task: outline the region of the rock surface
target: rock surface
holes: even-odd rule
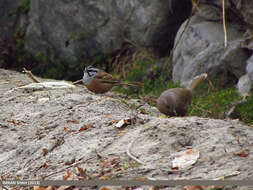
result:
[[[131,109],[133,103],[137,107],[143,103],[136,100],[122,100],[119,95],[111,93],[103,95],[95,95],[89,92],[82,85],[74,88],[56,89],[28,89],[18,87],[31,83],[25,75],[11,71],[0,69],[0,164],[0,175],[2,179],[13,179],[18,176],[22,179],[61,179],[67,171],[71,172],[74,180],[81,178],[78,168],[83,168],[88,176],[92,179],[107,179],[113,177],[117,179],[144,177],[155,179],[213,179],[237,172],[237,174],[228,179],[241,179],[252,178],[253,156],[252,152],[253,128],[243,124],[236,120],[219,120],[195,117],[185,117],[165,118],[160,115],[156,109],[145,104],[138,109]],[[192,149],[199,151],[200,155],[196,163],[187,168],[178,169],[170,167],[173,160],[179,152]],[[115,128],[115,120],[128,119],[125,127]],[[144,164],[139,164],[127,155],[129,151]],[[232,188],[240,190],[240,186]],[[174,187],[173,189],[181,189],[181,187]]]

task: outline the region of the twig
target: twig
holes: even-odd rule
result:
[[[198,5],[199,1],[198,3],[194,0],[192,0],[192,4],[199,12],[200,9]]]
[[[37,80],[30,70],[28,70],[25,68],[23,68],[23,72],[30,78],[33,80],[31,81],[37,82],[35,83],[39,83],[41,82]]]
[[[238,171],[236,171],[230,174],[225,175],[214,179],[215,180],[225,180],[225,178],[226,178],[239,175],[241,173]]]
[[[237,106],[243,104],[247,102],[247,99],[243,98],[243,99],[236,102],[235,102],[228,112],[226,114],[226,118],[230,118],[229,117],[234,111],[236,107]]]
[[[78,80],[72,83],[73,85],[74,83],[74,85],[82,82],[82,79]]]
[[[144,165],[145,163],[140,160],[134,156],[131,152],[131,148],[133,144],[138,137],[136,138],[128,145],[127,152],[126,152],[129,157],[139,163]]]
[[[222,8],[223,18],[223,22],[224,36],[224,46],[227,47],[227,32],[225,18],[225,0],[222,0]]]
[[[63,169],[49,174],[45,176],[42,176],[42,179],[46,179],[45,178],[53,175],[59,173],[64,172],[66,169],[70,169],[68,168],[74,167],[78,165],[86,162],[96,157],[97,156],[92,156],[94,157],[91,157],[83,161],[81,160],[75,163],[74,163],[71,165]]]
[[[97,151],[95,148],[94,151],[95,152],[98,159],[104,158],[97,152]]]
[[[211,80],[207,77],[208,82],[211,87],[213,91],[217,91],[217,90],[214,86]]]

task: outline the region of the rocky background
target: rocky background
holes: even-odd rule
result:
[[[145,177],[149,179],[214,179],[227,176],[233,179],[243,179],[252,177],[252,127],[243,124],[236,120],[219,120],[195,117],[175,118],[163,118],[158,111],[141,100],[123,99],[121,95],[108,93],[113,97],[94,95],[81,86],[67,86],[60,88],[37,86],[24,86],[32,82],[24,75],[7,69],[15,69],[20,71],[24,67],[32,70],[35,74],[52,78],[74,80],[81,79],[83,67],[92,64],[109,70],[113,67],[121,66],[118,57],[128,54],[135,58],[135,52],[145,48],[146,53],[141,56],[153,55],[156,60],[154,64],[169,75],[172,68],[171,80],[182,85],[198,74],[205,72],[212,78],[226,76],[233,85],[237,85],[238,92],[243,96],[250,94],[253,78],[252,33],[253,19],[253,0],[225,0],[225,17],[223,17],[222,0],[201,0],[197,1],[179,0],[156,1],[152,0],[109,0],[103,1],[85,0],[56,0],[52,1],[44,0],[0,0],[0,68],[6,68],[0,70],[0,160],[0,179],[60,179],[67,175],[66,179],[104,179],[132,177]],[[172,162],[179,152],[191,149],[200,154],[195,163],[183,169],[173,169]],[[126,59],[124,67],[132,66],[131,59]],[[124,124],[122,128],[114,127],[121,119]],[[221,187],[225,189],[241,189],[245,187]],[[133,152],[137,160],[129,155],[129,150]],[[174,187],[175,190],[183,187]]]

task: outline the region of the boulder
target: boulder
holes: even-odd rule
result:
[[[60,0],[56,1],[38,0],[36,1],[31,1],[30,20],[30,24],[27,30],[27,36],[26,49],[35,55],[44,55],[49,56],[52,60],[57,59],[73,62],[77,62],[82,57],[93,57],[100,53],[104,54],[113,52],[119,49],[124,42],[132,42],[138,45],[155,49],[162,52],[168,52],[170,43],[172,45],[176,31],[179,27],[178,20],[184,20],[191,7],[191,3],[186,12],[179,17],[171,16],[173,13],[179,15],[178,11],[173,12],[171,3],[173,1],[131,0],[127,1],[123,0],[118,0],[96,1],[91,0],[83,1],[78,0],[74,1]],[[177,7],[187,7],[185,3],[176,3],[175,10],[180,9]]]
[[[206,71],[211,76],[216,76],[217,74],[225,72],[230,73],[237,78],[241,77],[245,72],[246,61],[248,58],[248,54],[242,49],[240,41],[244,33],[240,29],[239,25],[227,23],[226,27],[227,29],[228,44],[225,48],[224,41],[224,35],[221,10],[214,6],[205,4],[199,6],[199,10],[191,19],[185,31],[184,31],[187,21],[183,23],[178,32],[175,41],[177,42],[182,32],[184,33],[173,53],[173,57],[172,60],[174,65],[173,70],[173,81],[181,81],[181,85],[185,83],[195,76]]]
[[[252,88],[253,86],[253,54],[247,61],[246,74],[241,77],[238,82],[237,86],[239,94],[241,94],[243,96],[248,94]]]

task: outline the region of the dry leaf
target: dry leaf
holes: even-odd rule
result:
[[[103,187],[98,190],[110,190],[112,189],[105,187]]]
[[[172,170],[179,170],[179,167],[172,167]]]
[[[33,190],[48,190],[46,189],[48,188],[39,186],[35,186],[34,185]]]
[[[175,154],[175,157],[172,161],[172,168],[173,168],[177,167],[181,169],[181,168],[185,168],[194,164],[198,160],[199,156],[199,151],[195,149],[196,150],[192,149],[189,149],[191,150],[182,151],[178,153]]]
[[[118,157],[114,157],[116,158],[107,159],[109,160],[104,160],[104,161],[100,163],[102,168],[112,168],[119,167],[119,162],[120,158]]]
[[[169,122],[168,123],[168,127],[173,127],[173,124]]]
[[[136,118],[125,118],[127,119],[122,119],[116,123],[118,124],[114,125],[116,126],[114,127],[121,128],[127,125],[135,124],[136,122]]]
[[[131,125],[132,124],[132,120],[130,119],[125,119],[124,122],[126,125]]]
[[[79,121],[74,119],[72,120],[67,120],[67,123],[71,123],[78,124],[79,122]]]
[[[124,126],[125,124],[125,123],[124,119],[120,120],[115,126],[115,127],[120,128]]]
[[[248,157],[249,154],[244,152],[237,154],[238,156],[243,157]]]
[[[205,186],[184,186],[183,190],[204,190],[205,188]]]
[[[86,170],[83,170],[83,168],[78,167],[76,168],[79,173],[79,176],[83,177],[83,180],[88,180],[89,179],[89,175],[87,174]]]
[[[34,185],[33,190],[53,190],[53,187],[52,186],[44,187],[39,186],[35,186]]]
[[[147,181],[148,179],[145,177],[138,177],[140,178],[135,178],[135,180],[143,181]]]
[[[84,126],[80,128],[79,131],[79,132],[87,130],[89,128],[86,126]]]
[[[48,151],[46,148],[43,148],[42,151],[42,155],[45,156],[47,155]]]
[[[35,138],[38,140],[42,139],[41,138],[40,134],[35,134]]]
[[[63,180],[71,180],[73,177],[72,172],[68,171],[67,171],[65,175],[63,176]]]
[[[106,114],[106,118],[111,118],[111,115],[110,114]]]
[[[94,128],[94,125],[92,124],[87,124],[89,125],[85,125],[79,129],[79,132],[84,131],[90,128]]]
[[[110,180],[114,178],[114,176],[102,176],[100,177],[99,178],[99,179],[104,180]]]
[[[39,168],[48,168],[50,166],[46,163],[42,164]]]
[[[71,186],[60,186],[60,187],[55,190],[65,190],[69,188]]]

